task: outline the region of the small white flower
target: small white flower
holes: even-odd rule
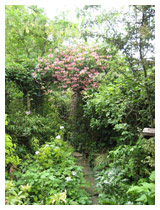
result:
[[[128,205],[132,205],[134,203],[130,201],[129,201],[125,204]]]
[[[71,177],[66,177],[66,181],[68,182],[72,180]]]
[[[31,112],[30,111],[26,111],[26,114],[29,115],[30,115]]]
[[[108,176],[109,177],[113,175],[114,175],[114,171],[109,171]]]
[[[110,183],[106,180],[103,182],[106,184]]]
[[[72,173],[73,177],[74,176],[77,174],[74,170]]]
[[[57,138],[55,139],[60,139],[62,137],[59,135],[55,137]]]
[[[64,129],[64,126],[60,126],[60,129]]]
[[[40,151],[36,151],[35,154],[37,155],[39,152]]]

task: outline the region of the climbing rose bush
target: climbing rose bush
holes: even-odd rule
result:
[[[39,59],[39,63],[36,68],[32,75],[35,79],[40,80],[42,85],[41,89],[45,89],[49,92],[51,92],[50,87],[51,84],[57,85],[59,87],[57,88],[66,89],[70,87],[74,92],[90,89],[89,88],[98,88],[98,81],[94,78],[101,72],[107,69],[107,60],[111,58],[111,55],[102,56],[97,53],[98,48],[90,47],[83,45],[79,45],[75,47],[70,47],[58,49],[52,53],[50,48],[50,53],[47,58],[43,58]]]

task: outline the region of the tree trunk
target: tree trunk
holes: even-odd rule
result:
[[[77,115],[78,115],[82,112],[81,108],[82,109],[80,105],[82,102],[82,97],[80,93],[78,92],[76,92],[73,94],[71,106],[70,116],[72,119],[77,117]]]
[[[31,105],[29,96],[27,96],[27,110],[30,111]]]

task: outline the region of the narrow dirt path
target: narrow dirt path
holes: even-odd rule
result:
[[[73,155],[76,159],[77,157],[78,163],[77,163],[78,165],[83,167],[83,170],[85,177],[86,182],[89,183],[89,187],[87,186],[86,185],[85,189],[91,196],[91,198],[92,204],[90,205],[98,205],[98,193],[96,193],[95,189],[96,183],[93,173],[93,172],[89,164],[88,158],[87,160],[83,155],[83,154],[76,152],[74,152]]]

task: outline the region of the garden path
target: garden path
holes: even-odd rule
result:
[[[80,153],[76,152],[73,153],[74,157],[76,157],[78,161],[78,165],[83,167],[83,173],[84,171],[85,178],[87,185],[84,189],[91,195],[91,199],[92,203],[91,205],[98,205],[98,192],[97,194],[95,188],[96,184],[95,177],[94,178],[93,172],[90,166],[88,159],[84,157],[84,155]],[[88,185],[89,182],[89,187]]]

